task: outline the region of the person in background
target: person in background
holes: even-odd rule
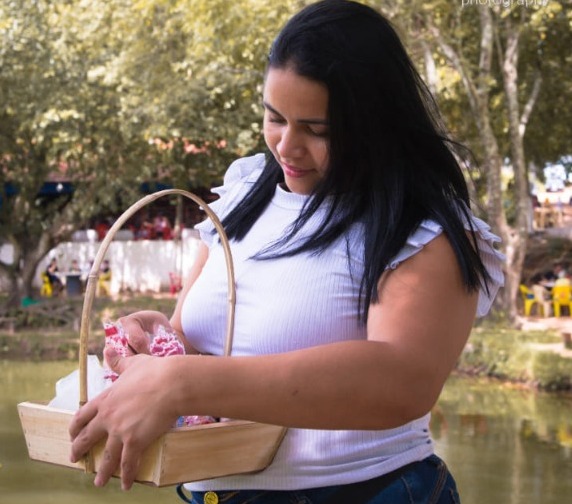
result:
[[[147,240],[154,239],[155,235],[154,227],[154,223],[147,218],[145,218],[142,222],[139,228],[137,235],[136,234],[137,239]]]
[[[551,299],[550,288],[546,287],[542,274],[537,274],[532,277],[531,282],[532,285],[531,288],[534,298],[537,302],[542,308],[542,313],[544,317],[549,317],[552,313],[552,304]]]
[[[87,262],[82,265],[80,273],[80,278],[82,285],[82,290],[84,290],[87,285],[89,274],[91,271],[92,267],[94,263],[94,259],[90,258]]]
[[[97,286],[97,296],[109,296],[111,292],[111,288],[112,272],[109,260],[105,259],[101,264],[99,276]]]
[[[102,487],[119,467],[124,490],[131,487],[144,450],[183,414],[243,419],[289,427],[273,461],[261,472],[188,483],[177,490],[185,502],[266,503],[458,503],[456,484],[444,461],[436,455],[429,428],[430,412],[468,339],[475,317],[486,314],[503,280],[503,256],[493,247],[499,239],[472,212],[465,178],[432,99],[390,23],[370,6],[343,0],[324,0],[305,7],[285,25],[270,49],[263,89],[263,133],[269,151],[235,161],[228,170],[217,201],[211,204],[229,236],[237,282],[237,304],[232,357],[221,357],[227,299],[225,257],[211,221],[198,224],[202,242],[171,319],[156,311],[141,311],[119,319],[138,355],[122,358],[111,348],[105,350],[106,362],[121,376],[111,387],[79,409],[70,425],[72,462],[80,459],[96,443],[106,438],[103,459],[94,483]],[[160,359],[149,357],[149,335],[159,324],[177,332],[187,347],[187,354]],[[189,453],[189,465],[201,463]]]
[[[554,264],[553,273],[554,285],[570,285],[570,280],[568,271],[566,266],[562,262],[558,262]]]
[[[51,285],[52,289],[52,296],[58,296],[62,292],[63,288],[63,284],[58,274],[59,270],[57,260],[54,256],[50,261],[45,271]]]
[[[107,234],[107,233],[111,227],[111,225],[107,219],[97,222],[95,226],[95,230],[97,234],[97,237],[98,241],[103,241],[103,240]]]
[[[168,218],[164,214],[160,214],[154,218],[154,232],[156,239],[168,240],[172,238],[172,230],[170,222]]]

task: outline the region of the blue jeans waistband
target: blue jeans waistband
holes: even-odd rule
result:
[[[446,465],[438,456],[432,455],[426,459],[406,465],[390,473],[363,482],[300,490],[277,491],[271,490],[253,490],[194,492],[186,494],[181,484],[177,488],[177,493],[183,501],[193,504],[330,504],[350,503],[355,504],[456,504],[460,502],[455,482]]]

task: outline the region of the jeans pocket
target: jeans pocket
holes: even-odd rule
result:
[[[453,504],[460,504],[461,501],[457,489],[456,485],[451,486],[453,487],[448,487],[447,490],[450,500],[449,502]]]
[[[409,472],[401,477],[401,481],[405,485],[409,499],[409,504],[460,504],[460,499],[457,490],[456,484],[445,463],[438,456],[431,456],[420,464],[417,470]]]
[[[434,485],[428,500],[427,503],[430,504],[439,504],[443,495],[444,490],[449,476],[449,472],[445,462],[439,459],[435,461],[435,476]]]

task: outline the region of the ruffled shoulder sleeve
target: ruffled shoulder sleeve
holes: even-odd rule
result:
[[[256,155],[239,159],[235,161],[230,165],[225,174],[222,185],[212,188],[211,191],[219,195],[219,199],[209,204],[209,208],[222,220],[227,213],[245,196],[250,188],[262,173],[265,165],[265,154],[256,154]],[[213,239],[214,226],[208,217],[207,219],[194,226],[199,231],[201,239],[210,247]]]
[[[506,257],[494,247],[501,239],[492,233],[489,225],[475,216],[471,216],[471,223],[466,222],[465,227],[468,231],[472,227],[475,233],[481,259],[489,275],[488,291],[484,287],[480,289],[476,316],[481,317],[488,313],[498,291],[504,284],[503,265]],[[390,263],[388,268],[394,269],[402,262],[417,253],[432,240],[443,232],[442,226],[431,220],[425,220],[409,237],[406,244]]]

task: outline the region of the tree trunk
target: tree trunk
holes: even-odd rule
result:
[[[479,96],[479,107],[477,111],[481,125],[480,134],[480,139],[483,147],[484,155],[483,163],[487,174],[487,209],[489,222],[502,239],[503,251],[506,255],[505,278],[505,288],[500,290],[495,301],[497,308],[508,315],[511,321],[516,320],[516,299],[512,294],[518,288],[522,263],[519,264],[518,255],[519,247],[518,238],[507,222],[502,202],[502,184],[501,180],[502,160],[499,150],[498,143],[493,131],[488,106],[488,94]]]
[[[9,237],[9,241],[13,246],[13,260],[12,264],[0,263],[0,269],[7,280],[9,284],[9,294],[6,303],[7,307],[16,307],[20,305],[24,297],[33,297],[34,293],[33,283],[38,265],[44,256],[53,248],[54,244],[47,230],[36,240],[32,241],[30,236],[26,239],[21,239],[14,237]],[[26,243],[23,248],[21,243]]]
[[[503,55],[500,40],[497,36],[497,44],[502,61],[502,70],[503,82],[507,103],[511,153],[515,184],[515,195],[517,207],[516,223],[511,238],[511,250],[512,256],[507,264],[507,279],[505,287],[505,295],[513,300],[517,299],[522,270],[527,250],[528,236],[528,218],[530,210],[530,202],[527,172],[521,128],[521,122],[518,98],[518,67],[519,35],[518,31],[512,24],[510,16],[504,19],[504,28],[506,39],[506,45]],[[514,321],[517,317],[516,302],[506,304],[510,319]]]
[[[510,16],[495,19],[491,8],[479,9],[480,33],[480,51],[478,67],[465,60],[452,44],[447,42],[438,28],[426,17],[425,22],[433,39],[453,66],[458,71],[474,116],[483,149],[483,163],[487,179],[487,199],[486,203],[489,223],[502,239],[502,249],[506,256],[505,277],[505,288],[500,291],[494,305],[507,315],[512,322],[517,321],[517,297],[527,246],[528,235],[529,199],[528,183],[523,144],[523,136],[526,124],[539,91],[540,79],[535,84],[530,98],[521,117],[519,117],[517,62],[519,49],[518,33],[510,24]],[[494,81],[493,66],[495,39],[503,75],[503,82],[507,99],[508,120],[510,131],[511,156],[514,169],[516,188],[515,196],[518,212],[516,225],[513,229],[507,221],[503,201],[503,193],[501,176],[502,158],[490,115],[490,83]],[[500,46],[501,35],[506,35],[506,50],[503,54]]]

